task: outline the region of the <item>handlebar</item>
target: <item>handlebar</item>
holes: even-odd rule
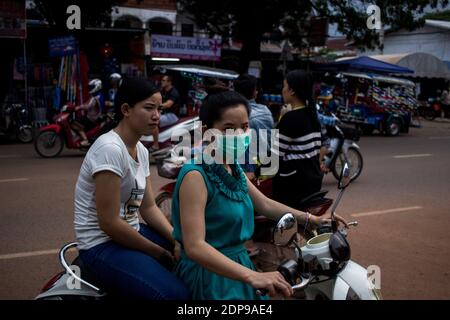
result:
[[[294,292],[303,290],[304,289],[313,281],[315,277],[311,275],[308,275],[308,277],[304,277],[302,276],[300,277],[301,281],[300,283],[290,287],[294,290]],[[268,292],[267,290],[263,289],[257,289],[256,291],[256,295],[261,296],[265,296]]]
[[[357,222],[359,221],[352,221],[346,224],[350,227],[351,226],[357,227],[359,223]]]
[[[293,291],[299,291],[305,289],[316,277],[308,273],[309,274],[304,274],[300,275],[301,282],[300,283],[293,286],[292,287]],[[264,289],[257,289],[256,291],[256,295],[261,296],[265,296],[268,292],[268,291]],[[348,228],[349,227],[356,227],[359,225],[358,221],[354,220],[356,221],[351,221],[347,223]],[[341,232],[345,232],[346,236],[346,232],[341,230]]]

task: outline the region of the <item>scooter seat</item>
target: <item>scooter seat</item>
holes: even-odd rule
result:
[[[72,265],[75,265],[79,267],[80,269],[80,277],[85,281],[95,286],[100,287],[98,281],[89,269],[85,267],[84,263],[82,261],[78,255],[72,263]]]
[[[328,192],[328,190],[321,190],[321,191],[314,193],[305,198],[300,201],[299,205],[302,206],[303,206],[308,203],[325,197],[325,196]]]

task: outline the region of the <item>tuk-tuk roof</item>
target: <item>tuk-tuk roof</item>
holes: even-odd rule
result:
[[[155,69],[164,70],[171,70],[175,71],[191,73],[203,76],[226,79],[232,80],[238,78],[239,74],[231,70],[221,69],[202,66],[196,65],[160,65],[155,67]]]
[[[355,73],[347,72],[342,72],[341,74],[345,76],[362,78],[376,81],[389,83],[406,86],[414,87],[415,83],[409,80],[400,78],[393,77],[367,73],[359,73],[353,72]]]

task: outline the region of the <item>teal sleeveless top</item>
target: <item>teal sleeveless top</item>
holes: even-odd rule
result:
[[[231,165],[232,175],[220,164],[195,164],[191,162],[184,165],[178,176],[173,196],[172,209],[173,234],[175,239],[182,244],[182,233],[180,219],[179,189],[185,175],[189,172],[195,170],[202,174],[208,193],[205,211],[205,241],[230,259],[248,268],[255,270],[253,265],[244,246],[244,242],[250,239],[254,230],[254,220],[253,205],[250,197],[244,173],[239,165]],[[268,299],[256,295],[254,288],[245,283],[224,277],[210,271],[188,258],[182,249],[181,257],[175,268],[176,275],[182,279],[190,289],[192,300],[247,300]]]

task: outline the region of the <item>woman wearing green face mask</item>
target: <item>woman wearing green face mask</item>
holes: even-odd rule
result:
[[[246,99],[237,93],[228,90],[213,94],[209,94],[200,111],[200,119],[205,128],[215,130],[215,145],[219,155],[212,157],[206,155],[207,146],[203,154],[204,158],[202,164],[189,163],[184,166],[179,174],[173,197],[172,209],[173,233],[175,239],[182,243],[181,257],[174,272],[187,284],[193,299],[225,300],[232,299],[268,299],[255,295],[256,289],[266,289],[270,296],[281,295],[288,297],[294,292],[279,272],[256,272],[243,243],[252,237],[254,226],[254,208],[259,213],[275,220],[287,212],[292,212],[300,222],[306,220],[307,213],[293,209],[265,197],[247,178],[235,160],[244,153],[250,142],[248,125],[249,121],[249,108]],[[310,223],[319,223],[318,217],[309,216]]]

